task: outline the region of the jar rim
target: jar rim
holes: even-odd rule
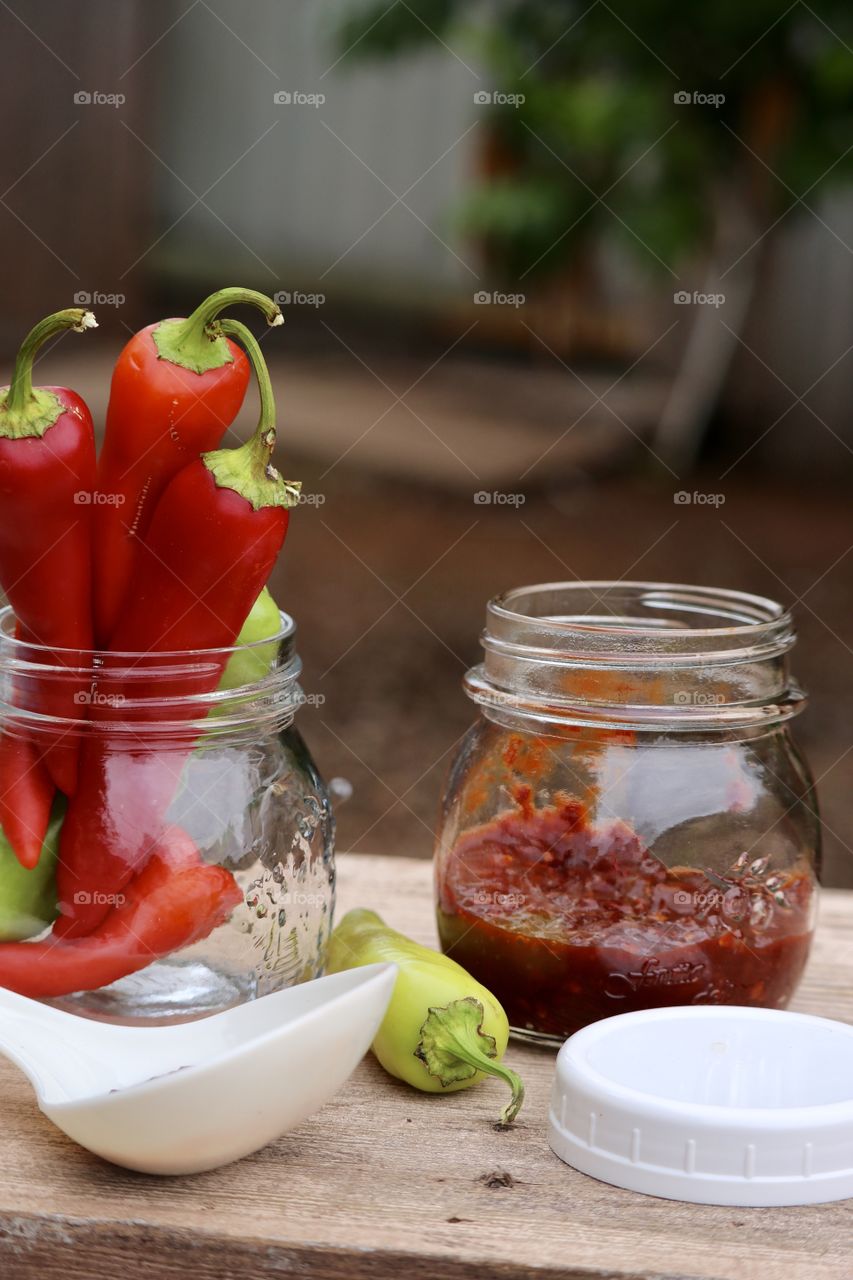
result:
[[[513,588],[494,596],[487,606],[488,617],[534,627],[537,622],[546,623],[558,633],[587,633],[598,636],[610,633],[623,638],[682,640],[688,641],[758,637],[763,633],[778,634],[785,650],[793,643],[793,620],[789,610],[770,598],[726,588],[643,580],[579,580],[571,582],[548,582]],[[655,621],[617,614],[611,616],[582,613],[557,614],[530,611],[517,607],[518,602],[526,599],[532,603],[560,594],[569,599],[584,592],[601,602],[617,589],[621,593],[633,593],[643,607],[680,609],[682,613],[737,619],[737,623],[704,627],[671,625],[662,615]]]
[[[791,611],[769,598],[724,588],[643,581],[578,581],[542,583],[508,590],[489,600],[483,642],[485,662],[467,672],[465,690],[493,718],[517,716],[541,721],[642,728],[717,729],[766,725],[787,719],[802,709],[805,697],[789,676],[786,656],[796,639]]]
[[[173,660],[183,659],[186,666],[194,666],[206,660],[217,661],[241,653],[265,648],[273,644],[279,645],[295,636],[296,625],[292,617],[283,611],[279,610],[280,626],[276,632],[254,641],[243,644],[210,648],[142,651],[64,648],[52,645],[45,645],[18,637],[15,633],[15,616],[11,605],[0,606],[0,652],[7,651],[11,660],[32,661],[50,671],[51,667],[67,672],[73,666],[60,661],[64,656],[79,659],[79,669],[88,671],[97,664],[97,660],[108,655],[115,671],[122,670],[115,665],[117,659],[127,659],[131,671],[136,664],[132,660],[160,658],[173,670],[183,664]],[[48,659],[61,659],[57,663]]]
[[[305,698],[298,681],[303,667],[294,644],[297,627],[291,616],[280,610],[277,631],[247,644],[190,650],[111,651],[70,649],[42,645],[16,636],[14,611],[8,605],[0,608],[0,718],[5,732],[30,736],[106,732],[111,739],[126,741],[129,750],[142,739],[182,742],[198,734],[219,740],[281,728],[289,724]],[[220,680],[230,657],[254,654],[263,659],[245,683],[220,687]],[[54,709],[58,702],[70,712],[62,715]]]

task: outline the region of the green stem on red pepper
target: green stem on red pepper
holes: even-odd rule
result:
[[[222,333],[239,339],[248,353],[257,379],[260,401],[259,420],[253,436],[243,445],[234,449],[223,449],[203,454],[203,461],[219,487],[229,488],[244,497],[256,511],[266,506],[292,507],[298,504],[300,488],[299,483],[285,482],[271,461],[276,441],[276,416],[274,396],[268,370],[259,344],[252,333],[241,322],[225,319],[217,323]]]
[[[92,312],[82,308],[72,308],[53,313],[34,326],[19,348],[10,385],[5,391],[0,391],[0,436],[6,439],[41,437],[67,409],[60,397],[51,387],[34,388],[32,379],[33,361],[39,350],[48,339],[68,330],[83,332],[98,325]]]
[[[204,452],[217,448],[241,407],[250,378],[250,365],[243,351],[222,332],[217,318],[223,309],[241,303],[258,307],[272,326],[282,323],[281,311],[271,298],[250,289],[226,288],[213,293],[186,319],[168,319],[146,327],[131,338],[118,358],[112,379],[104,440],[98,467],[98,487],[101,498],[94,511],[95,541],[95,639],[100,648],[110,646],[135,569],[138,552],[164,490],[177,473]]]
[[[283,316],[278,306],[265,295],[253,290],[236,287],[225,287],[204,300],[187,319],[163,320],[153,331],[153,339],[161,358],[199,374],[218,368],[234,359],[230,348],[214,323],[222,310],[233,305],[244,304],[256,306],[264,313],[269,325],[275,326],[283,324]]]

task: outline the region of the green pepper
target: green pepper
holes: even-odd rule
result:
[[[259,643],[280,632],[281,622],[279,608],[268,589],[264,587],[255,602],[235,642],[236,652],[229,658],[218,687],[221,690],[231,690],[255,683],[269,673],[275,659],[278,646],[276,640],[264,645]]]
[[[22,867],[4,833],[0,828],[0,941],[20,941],[39,934],[56,919],[58,913],[55,877],[60,832],[65,810],[65,800],[60,798],[54,805],[38,864],[32,869]]]
[[[501,1078],[512,1088],[512,1098],[501,1114],[502,1124],[510,1124],[523,1103],[524,1087],[520,1077],[499,1062],[507,1046],[510,1025],[499,1002],[452,959],[419,944],[388,927],[374,911],[359,909],[350,911],[331,933],[326,967],[330,973],[378,962],[392,962],[398,966],[398,975],[389,1007],[371,1048],[385,1071],[425,1092],[451,1092],[467,1088],[490,1074]]]

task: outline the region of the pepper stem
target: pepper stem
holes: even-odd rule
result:
[[[496,1060],[497,1050],[495,1039],[483,1031],[484,1009],[480,1001],[471,996],[452,1001],[444,1007],[430,1008],[428,1017],[421,1028],[421,1037],[416,1053],[430,1074],[437,1077],[444,1086],[468,1079],[478,1071],[496,1076],[505,1081],[512,1091],[512,1098],[501,1113],[501,1124],[510,1124],[518,1114],[524,1099],[524,1085],[519,1076]]]
[[[237,287],[225,287],[205,298],[187,319],[163,320],[154,330],[152,336],[160,358],[199,374],[222,367],[234,360],[227,343],[215,322],[221,311],[228,307],[240,304],[252,305],[261,310],[270,326],[283,324],[282,311],[271,298],[254,290]]]
[[[32,377],[34,358],[47,339],[70,329],[81,333],[98,326],[93,313],[83,308],[70,308],[49,315],[36,324],[23,341],[17,355],[11,381],[8,390],[0,393],[0,437],[15,438],[43,435],[48,428],[54,424],[63,411],[63,406],[56,394],[44,388],[34,389]]]
[[[222,334],[239,339],[249,358],[258,383],[260,406],[258,425],[251,439],[237,448],[216,450],[202,455],[202,460],[212,474],[218,486],[231,488],[250,502],[255,510],[269,506],[292,507],[298,505],[301,483],[283,480],[271,461],[276,440],[275,403],[269,372],[258,341],[246,326],[232,319],[215,320],[215,328]]]

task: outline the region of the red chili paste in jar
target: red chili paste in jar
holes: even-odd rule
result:
[[[695,868],[668,867],[650,852],[632,829],[621,820],[593,825],[582,802],[566,798],[547,808],[533,808],[530,787],[518,788],[519,808],[461,836],[448,858],[439,888],[438,919],[442,948],[499,997],[513,1027],[562,1038],[587,1024],[613,1014],[665,1005],[717,1003],[779,1007],[787,1004],[801,976],[811,941],[814,879],[807,870],[772,876],[756,853],[745,854],[723,878]]]

